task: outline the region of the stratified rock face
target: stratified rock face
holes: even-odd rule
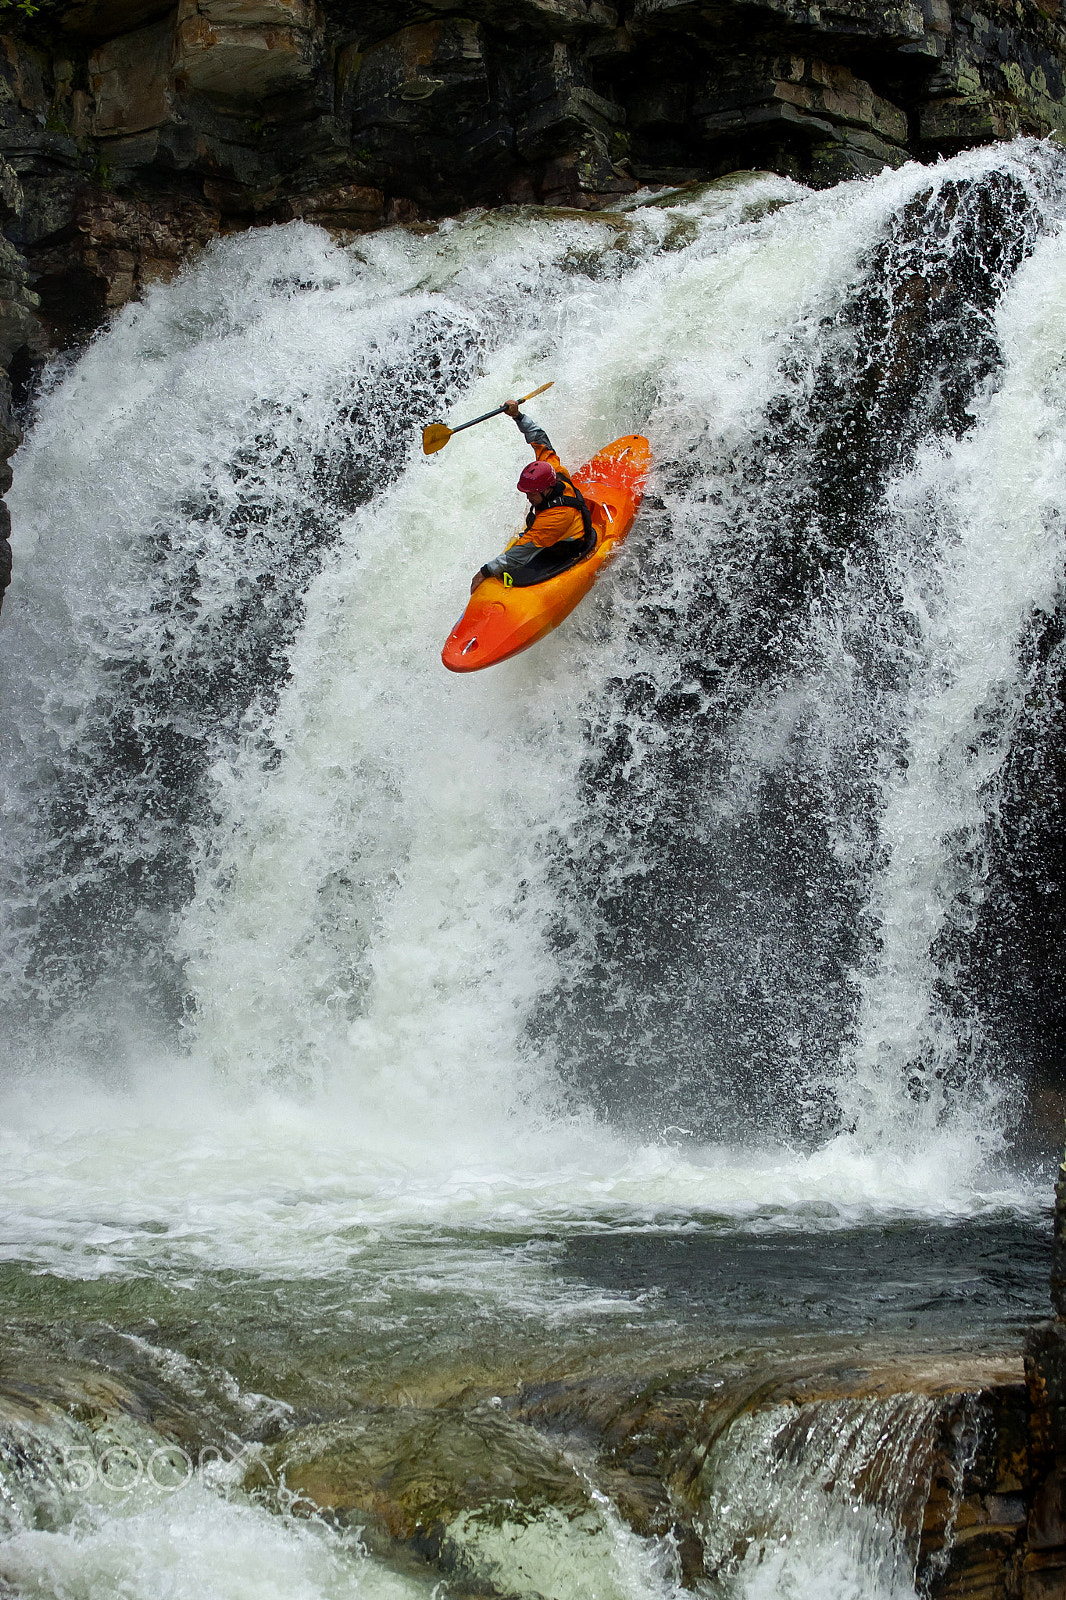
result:
[[[1033,1486],[1027,1543],[1019,1588],[1023,1600],[1061,1600],[1066,1593],[1066,1163],[1060,1169],[1056,1192],[1055,1237],[1051,1279],[1052,1301],[1057,1313],[1055,1321],[1038,1325],[1028,1339],[1025,1362],[1032,1416],[1030,1447]]]
[[[672,184],[760,167],[822,185],[1022,132],[1044,135],[1066,130],[1066,32],[1057,7],[1026,0],[985,13],[948,0],[880,4],[859,0],[822,7],[799,0],[740,0],[714,7],[683,0],[477,0],[455,7],[433,0],[108,0],[41,0],[41,11],[0,42],[0,205],[7,241],[0,249],[0,410],[46,348],[76,343],[154,280],[167,277],[217,232],[305,216],[346,238],[381,225],[507,201],[595,209],[647,183]],[[18,428],[0,415],[0,455],[14,447]]]
[[[755,166],[825,183],[1021,131],[1044,134],[1066,128],[1066,29],[1027,0],[992,18],[946,0],[889,6],[855,3],[828,11],[787,0],[708,9],[689,0],[479,0],[463,9],[405,0],[354,6],[339,0],[232,0],[81,0],[38,37],[8,38],[0,65],[0,145],[27,193],[13,241],[31,252],[71,243],[73,263],[98,249],[82,218],[100,189],[197,202],[217,211],[219,228],[313,212],[350,232],[384,221],[390,200],[433,214],[511,199],[593,207],[644,182],[667,182]],[[113,305],[138,286],[139,270],[87,259],[84,270],[109,280],[101,304]],[[314,204],[327,191],[341,197],[334,205]],[[180,225],[192,248],[201,230]]]

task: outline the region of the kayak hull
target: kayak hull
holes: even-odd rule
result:
[[[637,434],[614,441],[573,474],[573,480],[591,504],[597,543],[590,555],[569,569],[542,582],[525,587],[506,586],[500,578],[489,578],[479,585],[441,651],[444,666],[459,674],[476,671],[508,659],[533,645],[559,625],[590,590],[604,565],[611,559],[630,530],[641,501],[644,482],[651,463],[650,442]]]

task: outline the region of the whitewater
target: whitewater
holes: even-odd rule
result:
[[[340,242],[302,222],[228,237],[47,372],[15,470],[16,574],[0,627],[4,1029],[2,1261],[85,1286],[143,1279],[193,1287],[222,1272],[296,1284],[348,1273],[368,1303],[392,1281],[436,1285],[458,1323],[474,1302],[526,1326],[598,1326],[635,1314],[631,1296],[552,1279],[538,1240],[649,1229],[788,1237],[915,1219],[938,1226],[1041,1213],[1049,1175],[1014,1155],[1025,1075],[957,974],[982,912],[1004,769],[1033,702],[1033,641],[1060,605],[1066,513],[1066,169],[1054,147],[1024,141],[815,193],[774,174],[739,174],[698,191],[579,218],[514,207]],[[625,548],[575,615],[531,652],[486,672],[453,678],[438,658],[476,570],[519,521],[523,440],[503,418],[421,456],[422,424],[473,416],[550,379],[555,386],[531,408],[571,468],[626,431],[647,434],[656,459],[646,504]],[[28,1594],[429,1594],[324,1525],[283,1521],[199,1481],[172,1502],[145,1485],[125,1505],[135,1538],[106,1499],[57,1533],[17,1525],[0,1576]],[[961,282],[948,384],[935,349],[916,358],[907,410],[856,446],[857,375],[903,362],[894,325],[915,280]],[[573,1556],[572,1593],[674,1593],[670,1552],[640,1542],[606,1509],[589,1569]],[[776,1563],[737,1579],[737,1593],[853,1595],[863,1567],[858,1546],[824,1577],[817,1540],[791,1576]],[[989,192],[1014,230],[993,259],[974,230]],[[886,1534],[883,1594],[913,1594],[907,1559]],[[851,503],[834,500],[833,453],[863,480]],[[192,1549],[211,1589],[174,1567]]]

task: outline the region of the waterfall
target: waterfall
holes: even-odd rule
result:
[[[983,912],[1005,768],[1033,705],[1031,661],[1059,601],[1063,551],[1063,166],[1054,147],[1024,141],[818,193],[761,173],[596,217],[474,212],[420,236],[395,228],[342,247],[302,222],[227,238],[49,374],[14,472],[18,573],[3,619],[3,999],[13,1054],[8,1121],[16,1209],[51,1260],[50,1216],[86,1272],[154,1246],[123,1234],[124,1218],[192,1219],[224,1261],[324,1262],[355,1219],[717,1213],[742,1220],[812,1206],[831,1217],[918,1211],[942,1218],[1027,1199],[1022,1180],[996,1167],[1022,1068],[961,976]],[[432,459],[416,449],[422,422],[475,414],[551,378],[537,414],[572,467],[622,431],[646,432],[656,455],[646,507],[621,557],[573,619],[533,651],[490,672],[453,680],[437,659],[476,566],[501,546],[517,518],[524,443],[505,419],[459,437]],[[315,1191],[320,1210],[308,1233],[290,1229],[283,1197]],[[166,1175],[182,1151],[196,1205]]]
[[[835,1401],[755,1412],[734,1423],[703,1469],[699,1486],[708,1568],[725,1594],[749,1600],[796,1595],[835,1597],[843,1593],[863,1593],[880,1600],[902,1600],[913,1595],[923,1514],[929,1493],[938,1402],[905,1394],[885,1401]],[[965,1462],[952,1460],[948,1466],[957,1471]]]

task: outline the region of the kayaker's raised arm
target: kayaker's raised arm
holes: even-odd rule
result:
[[[517,401],[509,401],[501,409],[515,421],[537,458],[522,471],[516,487],[527,496],[529,507],[524,531],[506,550],[478,570],[471,583],[472,594],[486,578],[501,578],[505,584],[539,581],[540,567],[523,572],[545,550],[558,545],[563,565],[592,549],[595,543],[589,508],[572,483],[544,430],[520,411]],[[554,570],[562,570],[553,562]]]
[[[559,472],[562,464],[545,431],[519,410],[517,402],[508,402],[504,408],[507,415],[511,416],[526,440],[532,446],[537,460],[545,460]]]

